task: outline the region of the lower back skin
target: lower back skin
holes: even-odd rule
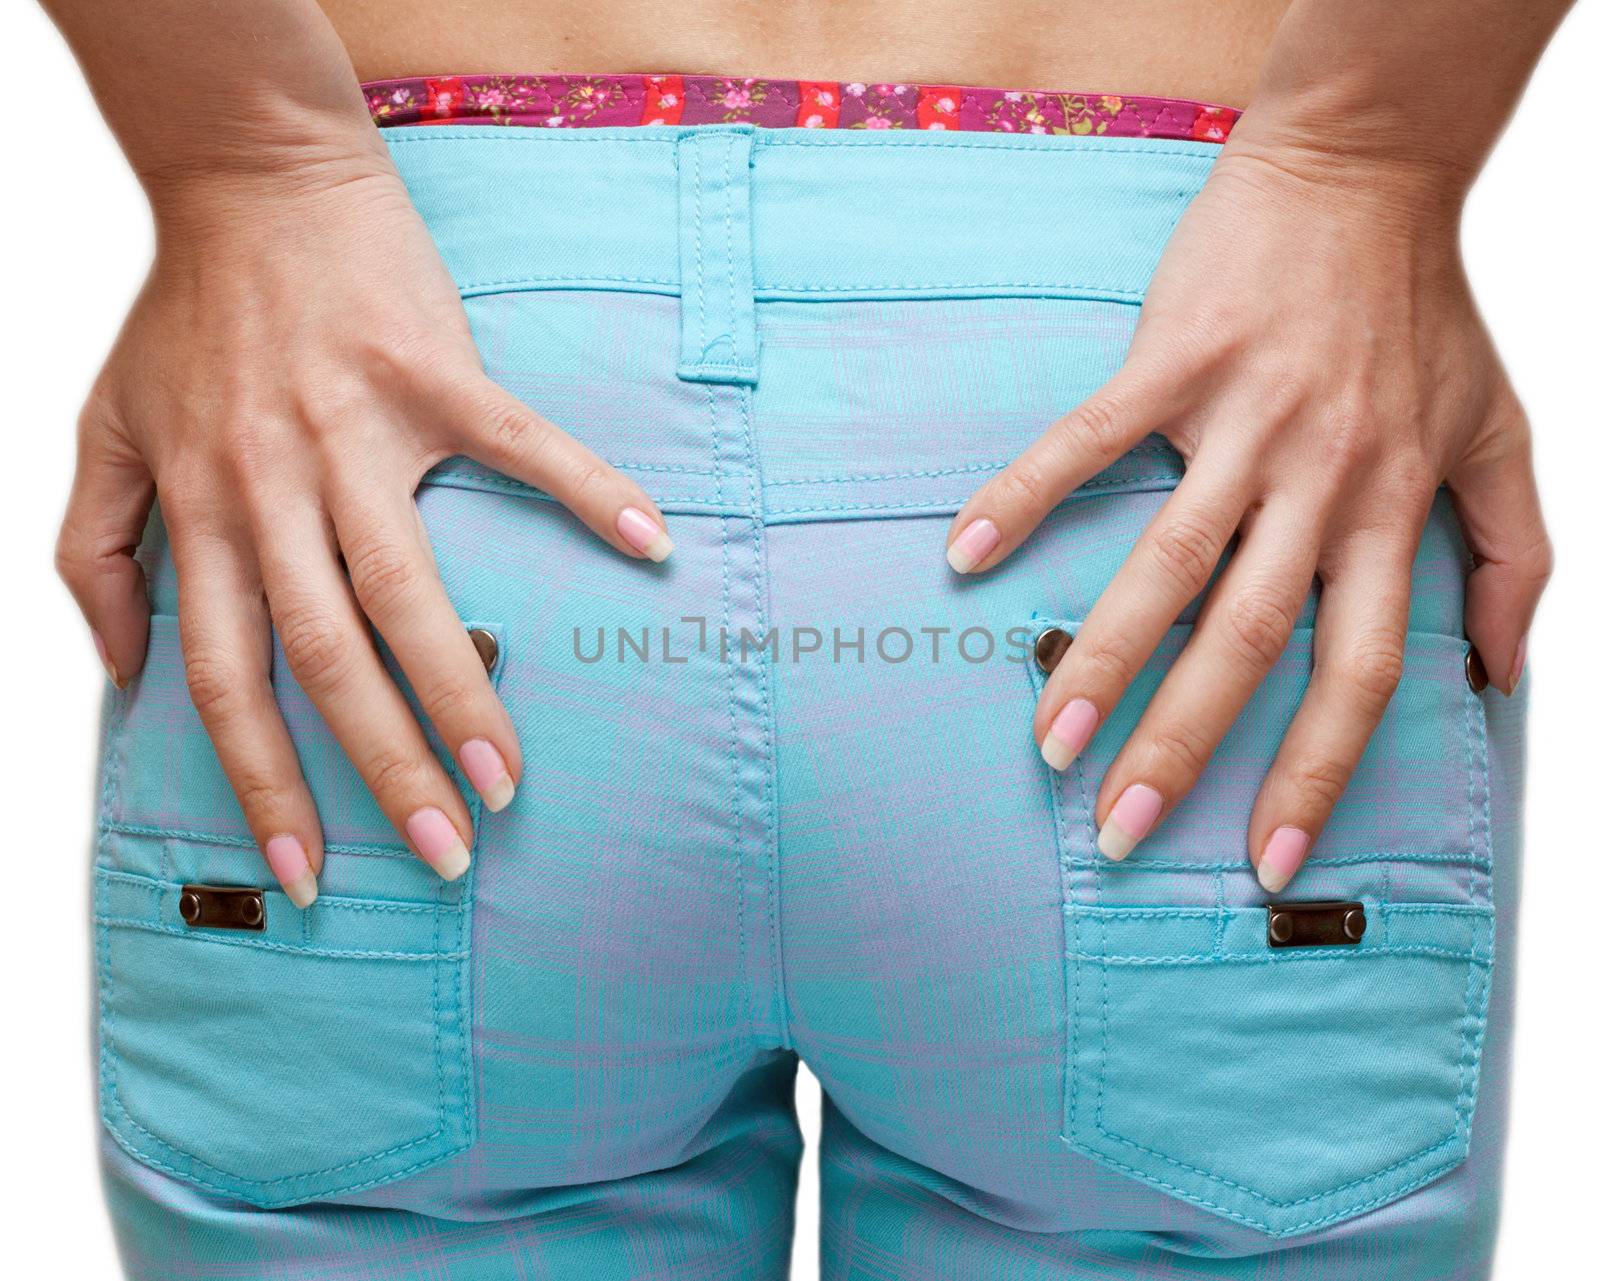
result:
[[[804,0],[691,0],[640,4],[633,0],[396,0],[322,0],[362,79],[466,73],[601,73],[652,72],[806,79],[911,82],[1176,97],[1246,107],[1269,41],[1289,0],[913,0]]]

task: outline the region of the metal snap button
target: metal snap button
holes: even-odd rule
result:
[[[264,892],[258,887],[187,884],[180,888],[178,903],[179,914],[189,927],[228,930],[262,931],[265,927]]]
[[[486,672],[492,672],[498,659],[499,647],[495,636],[490,632],[481,628],[471,628],[468,634],[482,662]]]
[[[1041,633],[1036,639],[1034,647],[1034,656],[1037,666],[1047,674],[1053,672],[1073,642],[1072,634],[1061,628],[1054,626]]]
[[[1343,923],[1343,931],[1346,937],[1353,942],[1359,942],[1364,935],[1367,924],[1363,908],[1357,907],[1349,910],[1345,915]]]
[[[1290,948],[1351,946],[1359,943],[1367,930],[1363,905],[1357,901],[1313,901],[1268,904],[1267,926],[1268,942],[1272,948]]]
[[[1469,646],[1465,660],[1465,671],[1467,682],[1474,693],[1481,693],[1489,685],[1489,677],[1482,658],[1475,646]]]

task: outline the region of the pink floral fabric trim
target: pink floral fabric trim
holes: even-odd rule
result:
[[[379,126],[445,123],[471,123],[553,127],[701,124],[743,122],[766,127],[953,130],[1086,136],[1137,137],[1225,142],[1240,112],[1227,107],[1174,99],[899,83],[809,82],[699,76],[626,74],[603,76],[551,75],[472,75],[386,80],[363,85],[370,112]]]

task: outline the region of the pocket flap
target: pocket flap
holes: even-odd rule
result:
[[[1072,1050],[1066,1107],[1067,1139],[1073,1147],[1164,1191],[1275,1236],[1298,1234],[1375,1208],[1442,1174],[1465,1158],[1471,1128],[1493,950],[1493,909],[1471,905],[1365,904],[1368,928],[1357,946],[1285,948],[1269,946],[1266,908],[1071,907],[1067,914],[1069,1021]]]
[[[265,919],[260,930],[191,928],[181,917],[182,882],[103,867],[96,872],[96,922],[99,962],[101,1112],[116,1141],[143,1162],[213,1191],[269,1208],[332,1196],[403,1177],[469,1146],[474,1129],[464,993],[468,908],[459,885],[443,888],[434,903],[323,897],[302,913],[277,889],[262,889]],[[172,846],[176,841],[123,835],[120,842]],[[170,856],[193,866],[205,856],[185,847]]]

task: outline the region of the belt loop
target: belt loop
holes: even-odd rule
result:
[[[683,130],[677,141],[679,196],[679,253],[681,281],[679,379],[696,382],[754,384],[757,380],[757,354],[751,249],[751,125],[724,126],[697,126]]]

